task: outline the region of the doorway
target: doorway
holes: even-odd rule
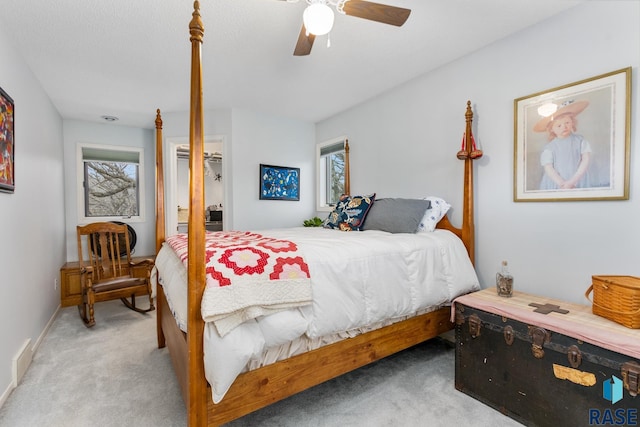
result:
[[[168,138],[168,142],[170,155],[168,159],[170,174],[167,178],[169,190],[169,196],[166,201],[167,223],[166,235],[170,235],[187,232],[188,227],[189,203],[189,151],[188,138]],[[205,150],[204,174],[205,186],[205,227],[211,231],[220,231],[224,229],[225,192],[223,159],[224,137],[220,136],[205,137],[204,151]]]

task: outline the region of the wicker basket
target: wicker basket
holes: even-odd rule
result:
[[[621,324],[629,328],[637,329],[640,328],[640,278],[631,276],[592,276],[592,284],[586,291],[585,296],[589,299],[589,295],[593,290],[592,312],[597,315],[601,316]]]

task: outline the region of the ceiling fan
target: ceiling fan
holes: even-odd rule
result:
[[[334,17],[332,6],[340,13],[351,16],[401,27],[409,17],[411,10],[403,8],[381,4],[363,0],[305,0],[308,4],[303,15],[303,23],[294,51],[294,56],[302,56],[309,55],[316,36],[329,33],[333,25]],[[288,2],[296,2],[299,0],[284,0]]]

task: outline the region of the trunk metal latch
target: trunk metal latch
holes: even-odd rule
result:
[[[504,328],[503,333],[506,344],[510,346],[514,343],[515,338],[515,334],[512,326],[508,325]]]
[[[628,390],[631,396],[636,396],[640,391],[639,379],[640,375],[640,364],[633,362],[627,362],[622,365],[621,372],[623,378],[623,382],[624,388]]]
[[[468,319],[469,325],[469,331],[472,338],[475,338],[480,335],[481,324],[481,320],[478,315],[474,314],[468,317],[470,318]]]
[[[573,345],[568,348],[568,352],[567,355],[569,363],[572,368],[577,369],[580,365],[582,361],[582,357],[581,352],[578,346],[574,345]]]
[[[532,340],[532,352],[534,357],[539,359],[544,357],[544,352],[543,345],[549,342],[551,334],[543,328],[531,326],[529,326],[529,334]]]

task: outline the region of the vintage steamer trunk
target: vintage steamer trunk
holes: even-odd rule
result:
[[[543,426],[640,425],[640,399],[638,395],[638,378],[640,374],[640,330],[629,329],[591,313],[591,306],[571,304],[518,292],[511,298],[498,297],[494,288],[459,297],[454,303],[456,330],[456,359],[455,382],[456,388],[526,425]]]

